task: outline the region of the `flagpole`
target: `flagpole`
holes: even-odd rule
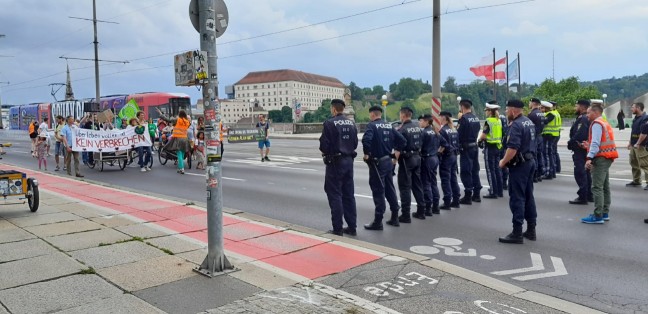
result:
[[[518,74],[518,82],[519,80],[518,87],[518,94],[522,93],[521,92],[521,84],[522,84],[521,80],[521,76],[520,59],[520,55],[518,51],[517,56],[518,68],[517,66]]]
[[[506,98],[505,100],[509,99],[509,65],[508,50],[506,50]]]
[[[493,97],[496,102],[497,99],[497,95],[495,79],[496,81],[496,61],[495,48],[493,48]]]

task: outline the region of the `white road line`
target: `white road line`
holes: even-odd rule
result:
[[[491,274],[498,275],[502,276],[507,275],[535,271],[540,271],[545,269],[542,259],[541,255],[536,253],[530,253],[531,257],[532,265],[531,267],[515,269],[510,270],[500,271],[491,272]]]
[[[568,273],[561,258],[550,256],[554,267],[554,272],[544,273],[538,274],[513,277],[513,279],[521,281],[533,280],[534,279],[544,278],[557,276],[568,275]]]
[[[237,181],[244,182],[248,180],[236,178],[224,177],[222,177],[223,180]],[[205,177],[205,174],[191,173],[186,172],[185,174],[188,175],[196,176]]]

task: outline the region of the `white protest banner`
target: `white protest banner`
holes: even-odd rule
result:
[[[142,134],[136,134],[136,128],[131,128],[124,130],[102,130],[98,131],[78,128],[74,128],[72,150],[79,152],[113,152],[125,150],[143,146],[152,146],[150,136],[146,125]]]

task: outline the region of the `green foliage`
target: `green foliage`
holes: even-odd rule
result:
[[[293,122],[292,114],[292,110],[291,108],[287,106],[283,106],[281,110],[270,110],[268,113],[268,118],[274,123],[289,123]]]
[[[364,99],[364,94],[361,88],[357,86],[357,84],[351,81],[348,87],[350,91],[352,100],[360,100],[360,101]]]
[[[425,83],[421,80],[415,80],[411,78],[402,78],[398,83],[394,83],[390,85],[390,90],[393,99],[398,100],[415,99],[419,96],[424,93],[431,92],[431,85]]]
[[[90,267],[87,269],[82,270],[78,273],[81,274],[86,274],[84,275],[92,274],[96,274],[96,270],[94,268]]]
[[[558,82],[548,79],[542,82],[538,88],[534,92],[534,96],[540,99],[552,101],[558,103],[557,111],[564,117],[575,117],[574,105],[578,99],[601,99],[601,94],[597,88],[591,85],[584,87],[580,85],[577,77],[569,77]],[[524,99],[524,101],[529,101],[531,97],[529,96]]]
[[[327,99],[322,101],[322,105],[314,112],[309,112],[304,115],[303,119],[303,123],[316,123],[325,121],[331,117],[331,99]]]
[[[638,76],[635,75],[631,76],[627,76],[620,78],[616,78],[604,79],[599,81],[589,82],[581,82],[581,85],[585,87],[590,86],[596,87],[602,93],[608,94],[607,103],[611,103],[610,104],[622,99],[632,98],[633,99],[642,95],[648,91],[648,73]],[[595,98],[602,98],[601,95]]]

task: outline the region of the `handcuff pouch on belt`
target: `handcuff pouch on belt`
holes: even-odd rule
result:
[[[518,153],[507,163],[507,167],[512,168],[516,167],[526,162],[534,159],[535,158],[534,153],[530,152],[528,152],[523,154],[519,153]]]
[[[332,164],[338,160],[342,157],[342,154],[338,153],[339,154],[329,155],[322,155],[323,161],[326,165]]]

